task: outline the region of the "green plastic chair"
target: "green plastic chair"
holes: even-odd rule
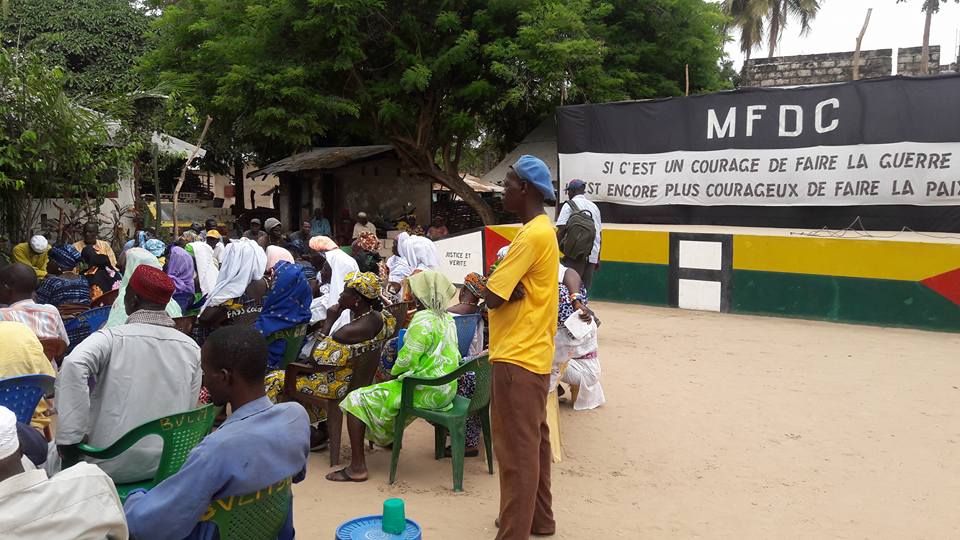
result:
[[[287,518],[292,502],[291,478],[286,478],[280,482],[251,494],[223,498],[212,502],[201,520],[216,523],[221,540],[273,540],[277,538]]]
[[[401,408],[395,421],[395,431],[389,483],[395,483],[399,458],[404,430],[410,417],[420,417],[435,425],[435,459],[440,460],[445,456],[446,436],[450,432],[454,491],[458,492],[462,491],[464,464],[466,421],[468,416],[479,413],[489,473],[493,475],[493,461],[491,431],[489,413],[491,370],[488,354],[483,354],[471,359],[449,374],[433,379],[405,378],[402,382]],[[449,411],[437,411],[417,408],[412,405],[415,386],[438,386],[449,383],[468,371],[474,371],[476,378],[474,397],[468,399],[458,395],[454,397],[453,406]]]
[[[280,364],[275,369],[285,369],[287,365],[297,360],[306,338],[309,324],[304,324],[276,332],[267,337],[267,341],[268,345],[278,340],[284,340],[286,344],[285,352]]]
[[[135,489],[150,489],[177,472],[182,466],[190,452],[211,430],[220,408],[211,404],[200,408],[147,422],[127,433],[108,448],[97,448],[83,443],[66,447],[63,451],[62,465],[64,469],[77,463],[84,456],[97,459],[110,459],[118,456],[142,439],[151,435],[159,435],[163,440],[162,451],[158,467],[153,479],[134,483],[115,485],[121,501],[125,501],[129,492]]]

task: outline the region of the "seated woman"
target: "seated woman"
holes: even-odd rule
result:
[[[240,239],[227,245],[223,253],[223,261],[219,271],[216,284],[206,298],[193,329],[192,337],[202,346],[207,336],[219,327],[232,324],[254,324],[261,311],[268,287],[264,277],[267,257],[264,251],[256,242],[246,239]]]
[[[483,309],[479,304],[485,288],[483,276],[473,272],[464,277],[464,285],[460,292],[459,303],[449,308],[449,312],[455,315],[465,315],[482,313]],[[481,434],[481,423],[478,415],[474,414],[468,417],[466,425],[465,452],[465,457],[475,457],[479,455],[479,446]],[[476,386],[475,373],[471,371],[464,374],[458,378],[457,394],[468,399],[472,397]],[[484,332],[485,324],[482,317],[479,322],[469,349],[469,356],[476,356],[484,351]],[[451,457],[451,448],[447,446],[446,457]]]
[[[99,253],[94,246],[87,245],[81,252],[82,260],[87,264],[87,269],[83,275],[90,285],[90,293],[91,301],[95,300],[104,294],[118,288],[121,277],[118,271],[111,265],[108,257]]]
[[[434,271],[425,271],[409,277],[409,284],[415,298],[424,309],[417,312],[411,321],[391,373],[396,379],[357,389],[346,396],[340,406],[346,413],[352,456],[351,464],[346,468],[327,474],[326,479],[333,481],[365,481],[368,476],[365,460],[363,440],[365,435],[373,442],[384,446],[393,443],[394,421],[400,408],[402,379],[409,377],[435,378],[456,370],[460,360],[455,323],[451,314],[446,311],[447,304],[457,290],[444,275]],[[424,409],[445,410],[450,409],[458,384],[454,381],[442,386],[418,388],[414,395],[414,405]]]
[[[65,244],[53,247],[49,250],[47,270],[48,274],[36,290],[36,302],[43,304],[49,304],[58,308],[64,318],[88,310],[90,305],[90,284],[85,278],[77,273],[76,269],[82,259],[81,254],[73,245]]]
[[[309,323],[311,318],[310,306],[312,299],[312,292],[300,266],[285,260],[278,260],[272,268],[274,285],[264,299],[263,308],[254,326],[266,338],[275,333]],[[276,340],[269,344],[268,369],[278,369],[286,351],[286,341]]]
[[[347,393],[353,373],[352,359],[373,350],[379,351],[386,339],[394,333],[396,321],[384,308],[379,298],[380,281],[373,273],[350,273],[344,280],[344,287],[338,302],[329,309],[323,327],[320,331],[308,362],[323,371],[298,378],[296,386],[299,391],[330,400],[342,399]],[[285,372],[281,370],[268,372],[265,382],[267,396],[275,403],[280,401],[285,381]],[[351,310],[352,321],[330,334],[332,325],[344,310]],[[307,407],[311,424],[325,421],[325,413],[319,407]],[[314,432],[310,445],[317,449],[322,438]]]
[[[175,291],[172,298],[178,305],[183,313],[187,312],[195,299],[194,258],[183,248],[175,245],[170,248],[165,270],[175,285]]]

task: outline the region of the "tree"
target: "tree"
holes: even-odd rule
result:
[[[405,0],[278,0],[266,3],[243,0],[181,0],[167,7],[155,28],[156,50],[147,55],[143,70],[182,90],[201,112],[216,118],[210,141],[249,153],[264,161],[313,145],[391,143],[409,171],[446,186],[470,204],[487,224],[494,220],[493,213],[459,176],[465,147],[479,142],[506,151],[558,105],[600,100],[678,95],[686,62],[694,68],[700,89],[723,87],[718,62],[722,55],[722,13],[703,0]]]
[[[31,53],[0,48],[0,227],[16,239],[25,239],[38,221],[39,203],[48,198],[62,198],[95,214],[107,193],[117,188],[117,172],[129,161],[136,149],[135,145],[124,144],[118,127],[101,114],[79,106],[70,99],[65,90],[66,75],[58,68],[48,68],[38,56]]]
[[[810,31],[810,23],[816,16],[820,8],[821,0],[724,0],[723,5],[724,10],[732,19],[732,24],[739,30],[741,49],[749,59],[751,52],[762,45],[765,25],[767,30],[768,58],[774,57],[776,47],[791,18],[798,19],[801,26],[801,36]]]
[[[922,55],[920,69],[921,74],[925,75],[929,74],[929,47],[930,33],[933,15],[939,12],[941,3],[946,3],[948,0],[923,0],[921,9],[925,14],[925,19],[922,46]],[[907,0],[897,0],[899,4]],[[960,3],[960,0],[955,0],[955,2]]]
[[[0,32],[4,45],[38,53],[48,66],[61,68],[66,75],[65,85],[70,95],[102,95],[128,92],[137,88],[139,82],[133,68],[145,49],[150,18],[144,9],[131,4],[128,0],[6,0],[5,16],[1,19]]]

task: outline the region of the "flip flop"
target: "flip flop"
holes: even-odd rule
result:
[[[337,482],[365,482],[368,478],[360,479],[356,479],[350,476],[348,472],[347,473],[348,468],[344,468],[330,473],[325,477],[328,481]]]

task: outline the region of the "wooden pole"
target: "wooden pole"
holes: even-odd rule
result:
[[[856,46],[853,58],[853,75],[852,80],[859,80],[860,76],[860,68],[861,44],[868,26],[872,12],[872,8],[869,8],[866,15],[862,29],[856,40]]]
[[[689,64],[685,64],[685,95],[689,97],[690,89],[689,65]]]
[[[196,144],[189,157],[186,161],[182,169],[173,193],[173,208],[172,213],[174,242],[179,237],[178,214],[178,201],[179,193],[185,180],[186,175],[188,168],[199,151],[209,127],[212,122],[212,117],[207,116],[203,129]]]

